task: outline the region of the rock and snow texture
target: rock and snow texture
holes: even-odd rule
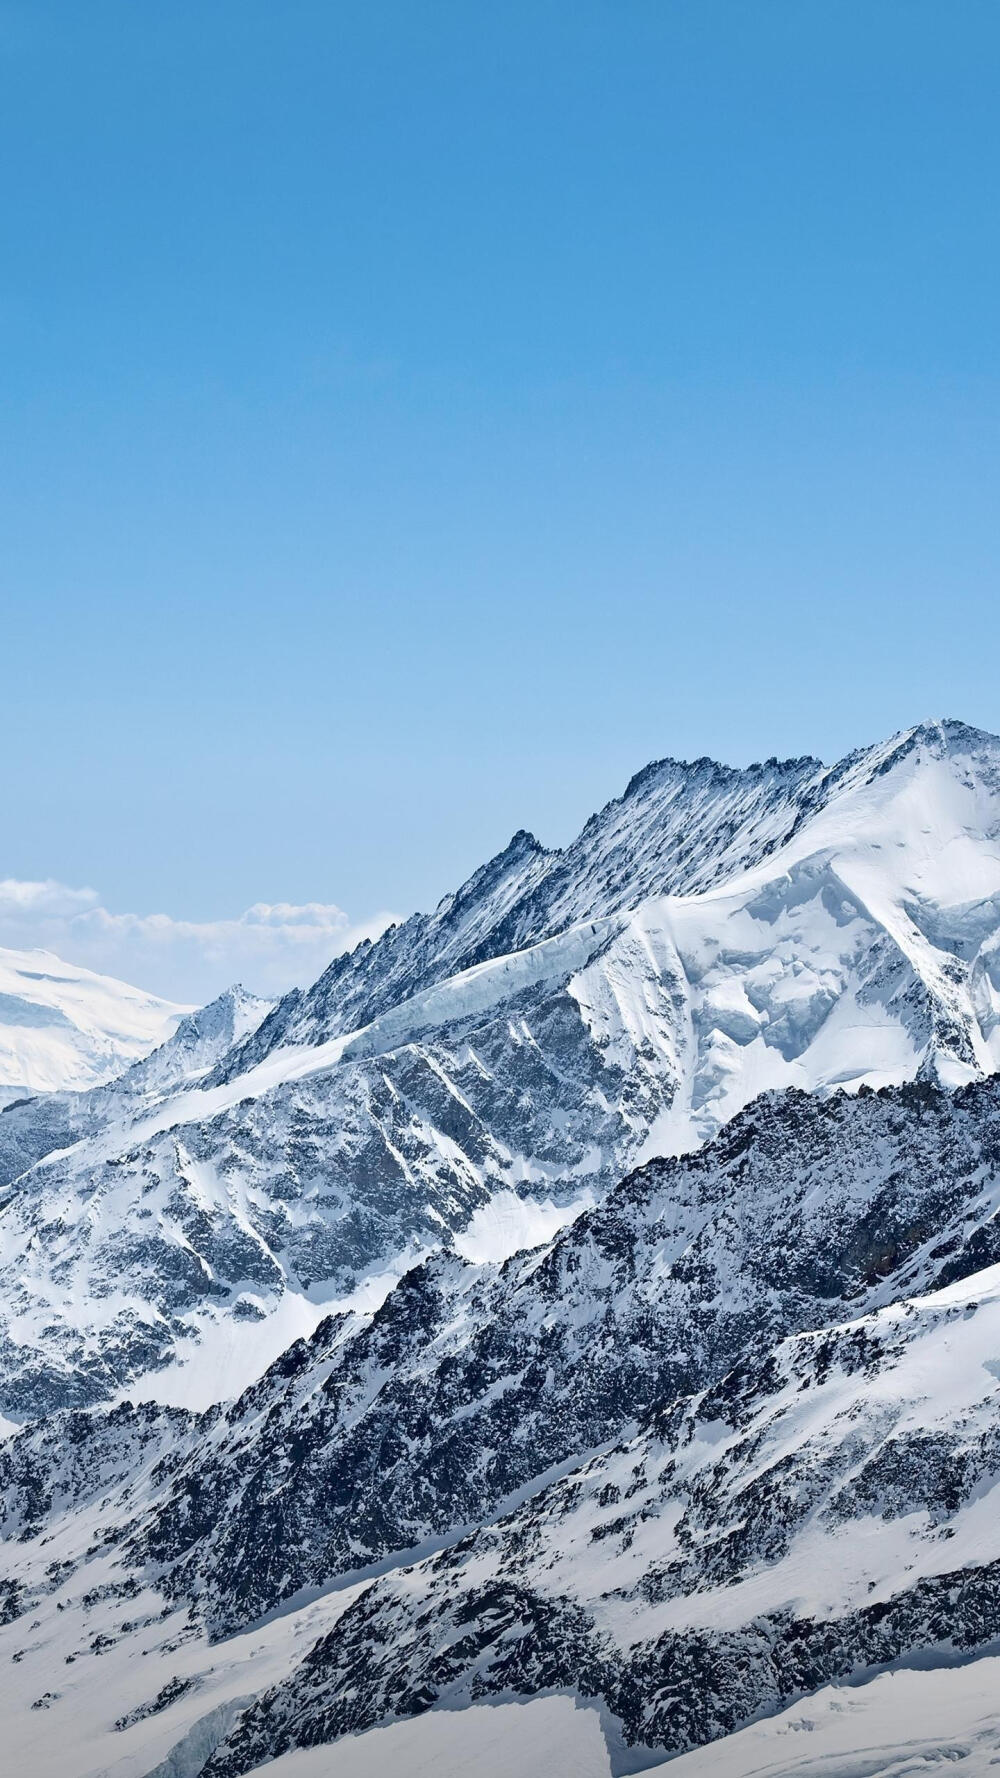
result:
[[[194,1086],[267,1015],[274,1003],[251,995],[238,983],[206,1006],[177,1015],[165,1040],[105,1083],[82,1090],[53,1091],[27,1097],[22,1094],[4,1106],[0,1130],[0,1181],[11,1182],[42,1156],[94,1134],[111,1122],[134,1118],[139,1109],[147,1111],[165,1099]]]
[[[205,1006],[188,1011],[178,1022],[166,1041],[139,1061],[115,1083],[116,1094],[146,1099],[191,1085],[202,1079],[225,1056],[251,1036],[272,1009],[273,1002],[252,994],[240,984],[235,984]]]
[[[828,770],[810,759],[733,771],[707,762],[650,766],[560,854],[522,834],[453,897],[331,966],[314,988],[267,1007],[233,990],[113,1083],[17,1105],[0,1114],[0,1410],[25,1424],[0,1444],[0,1708],[17,1768],[34,1778],[236,1778],[255,1771],[461,1770],[545,1768],[620,1774],[677,1759],[679,1774],[813,1771],[848,1778],[927,1771],[943,1756],[978,1772],[1000,1750],[1000,1708],[991,1701],[1000,1608],[1000,741],[951,723],[924,725]],[[928,1692],[909,1712],[916,1668]]]
[[[1000,740],[953,723],[925,725],[827,769],[808,759],[733,770],[706,761],[650,766],[561,853],[547,853],[525,834],[438,907],[336,961],[310,992],[288,996],[194,1067],[172,1072],[175,1043],[99,1097],[25,1107],[0,1115],[0,1171],[8,1180],[0,1224],[0,1413],[110,1397],[182,1354],[217,1351],[233,1318],[270,1323],[259,1350],[272,1354],[291,1324],[299,1331],[442,1244],[472,1257],[500,1256],[558,1221],[602,1197],[631,1165],[698,1146],[760,1091],[795,1086],[815,1092],[925,1078],[960,1085],[1000,1065]],[[205,1393],[162,1380],[161,1398],[204,1401]]]
[[[288,1351],[232,1406],[199,1415],[150,1403],[50,1415],[0,1446],[2,1530],[0,1669],[26,1771],[55,1772],[83,1712],[88,1740],[64,1778],[143,1778],[193,1734],[203,1778],[236,1778],[282,1756],[427,1713],[561,1694],[598,1713],[616,1774],[722,1739],[812,1693],[913,1663],[940,1670],[988,1650],[1000,1634],[1000,1080],[947,1091],[928,1082],[825,1100],[793,1092],[754,1104],[699,1154],[647,1165],[543,1249],[491,1267],[440,1254],[401,1280],[369,1322],[334,1317]]]
[[[46,950],[19,951],[0,949],[0,1105],[27,1094],[84,1089],[109,1081],[170,1036],[188,1009],[172,1004],[142,990],[67,963]]]
[[[239,1778],[278,1753],[368,1730],[391,1716],[575,1689],[621,1726],[621,1769],[717,1740],[817,1689],[899,1664],[943,1665],[995,1643],[1000,1627],[1000,1535],[995,1494],[1000,1427],[996,1350],[1000,1331],[1000,1290],[978,1281],[841,1326],[788,1340],[692,1399],[663,1405],[641,1419],[637,1431],[534,1495],[506,1516],[419,1563],[372,1582],[289,1675],[242,1713],[206,1767],[205,1778]]]

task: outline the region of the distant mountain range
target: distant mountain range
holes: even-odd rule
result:
[[[170,1036],[188,1008],[174,1005],[134,987],[65,962],[46,950],[17,951],[0,948],[0,1106],[17,1097],[62,1089],[83,1090],[109,1081]]]
[[[905,1738],[881,1678],[908,1664],[984,1663],[1000,1630],[995,1484],[1000,1465],[1000,739],[952,721],[923,724],[827,769],[811,758],[733,769],[705,760],[650,765],[561,853],[524,834],[438,906],[334,961],[314,986],[268,1005],[237,988],[194,1015],[171,1008],[126,1072],[24,1097],[0,1113],[0,1412],[14,1424],[0,1454],[6,1533],[0,1563],[0,1698],[24,1772],[72,1778],[231,1778],[260,1769],[311,1778],[309,1747],[410,1723],[432,1710],[466,1711],[471,1762],[485,1702],[567,1697],[594,1717],[598,1770],[633,1771],[709,1743],[731,1761],[772,1758],[753,1722],[787,1736],[793,1701],[866,1677],[883,1689],[851,1719],[880,1725],[885,1761],[828,1770],[888,1774]]]

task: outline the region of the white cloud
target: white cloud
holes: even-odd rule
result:
[[[45,948],[73,963],[126,980],[181,1003],[204,1003],[237,979],[257,993],[273,995],[314,980],[334,956],[383,931],[393,916],[381,915],[357,924],[336,904],[258,903],[235,917],[212,921],[179,920],[165,914],[116,913],[105,907],[95,889],[69,887],[55,881],[31,882],[0,880],[0,945],[16,949]]]

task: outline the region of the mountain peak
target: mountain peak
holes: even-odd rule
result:
[[[923,746],[936,755],[966,751],[997,751],[1000,747],[1000,737],[992,733],[954,718],[931,718],[923,720],[890,736],[886,741],[861,750],[858,754],[883,752],[898,755]]]
[[[931,718],[896,733],[884,741],[856,750],[830,769],[825,776],[828,794],[850,785],[868,784],[887,776],[908,761],[929,761],[970,762],[974,775],[984,771],[991,793],[1000,789],[996,774],[1000,766],[1000,737],[955,719]]]
[[[914,743],[945,751],[979,750],[1000,751],[1000,738],[992,733],[954,718],[928,718],[916,725],[907,734]]]

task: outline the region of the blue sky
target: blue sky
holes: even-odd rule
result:
[[[651,756],[838,754],[930,713],[998,728],[999,168],[996,86],[1000,9],[977,0],[535,0],[490,8],[441,2],[34,1],[0,7],[0,326],[0,581],[5,667],[0,730],[6,764],[1,877],[92,891],[87,901],[0,896],[0,943],[46,941],[183,998],[201,998],[237,969],[270,988],[379,916],[431,904],[522,824],[558,844]],[[315,945],[241,950],[245,908],[314,906]]]

